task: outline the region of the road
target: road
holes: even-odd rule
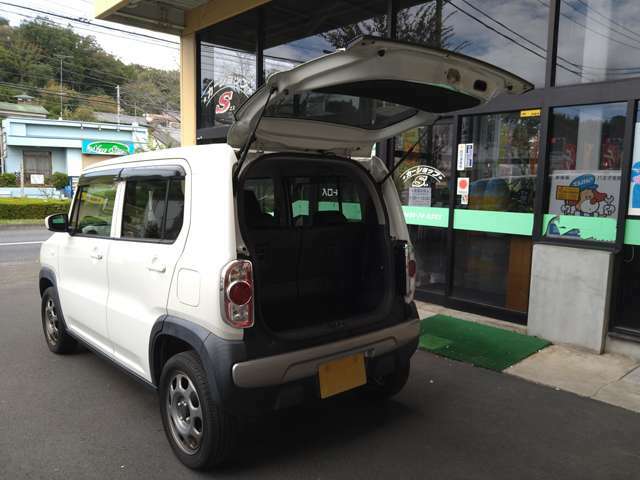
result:
[[[640,415],[628,411],[508,376],[419,352],[413,357],[411,378],[406,388],[388,404],[360,404],[352,394],[252,420],[244,432],[235,464],[208,474],[190,472],[175,460],[162,431],[156,396],[100,358],[84,350],[69,356],[55,356],[48,351],[42,337],[37,290],[37,246],[0,246],[0,387],[0,479],[186,479],[199,478],[296,480],[301,479],[566,479],[636,479],[640,471]],[[0,231],[0,244],[42,238],[46,233]]]

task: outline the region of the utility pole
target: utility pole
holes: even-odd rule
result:
[[[120,125],[121,105],[120,89],[120,85],[118,85],[116,86],[117,94],[117,122],[118,126]]]
[[[59,84],[60,106],[60,115],[59,119],[62,120],[63,118],[63,60],[66,58],[71,58],[71,56],[67,55],[58,55],[58,57],[60,61],[60,80]]]

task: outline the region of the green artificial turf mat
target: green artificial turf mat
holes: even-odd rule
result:
[[[422,320],[421,327],[420,348],[442,356],[469,363],[481,367],[497,371],[501,371],[548,346],[550,342],[536,337],[528,336],[502,329],[467,321],[444,315],[436,315]]]

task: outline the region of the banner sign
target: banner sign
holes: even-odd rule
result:
[[[594,217],[615,217],[618,208],[621,174],[620,170],[595,170],[591,171],[557,170],[551,176],[551,186],[549,202],[549,214]]]
[[[135,150],[132,142],[102,141],[104,140],[82,140],[82,153],[90,155],[105,155],[116,156],[133,154]]]

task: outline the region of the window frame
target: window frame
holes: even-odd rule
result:
[[[77,187],[72,204],[71,213],[69,217],[69,235],[74,237],[98,239],[110,239],[114,237],[116,221],[118,217],[120,208],[119,195],[118,197],[119,187],[117,177],[113,176],[114,171],[105,171],[103,172],[96,172],[97,174],[90,174],[82,177]],[[80,208],[80,204],[82,191],[93,183],[97,183],[106,178],[112,178],[113,185],[115,186],[115,192],[113,212],[111,219],[110,231],[109,235],[92,235],[81,233],[76,230]]]

